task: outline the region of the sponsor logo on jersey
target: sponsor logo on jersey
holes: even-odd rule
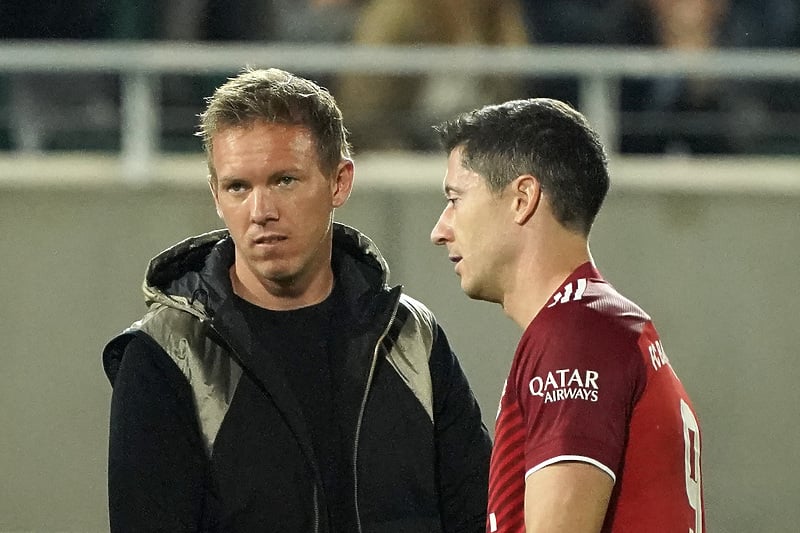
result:
[[[598,402],[599,389],[598,385],[599,373],[592,370],[568,369],[559,369],[548,373],[543,376],[534,376],[530,381],[528,386],[530,393],[534,396],[542,397],[545,403],[551,403],[566,400],[580,400]]]

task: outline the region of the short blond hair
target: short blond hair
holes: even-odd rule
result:
[[[341,112],[335,100],[328,90],[311,81],[280,69],[247,69],[237,76],[232,78],[216,89],[212,96],[206,98],[207,106],[201,116],[197,135],[202,138],[212,184],[217,182],[212,157],[212,144],[214,136],[221,131],[230,128],[251,126],[258,121],[303,126],[311,132],[316,144],[320,167],[326,173],[333,172],[341,161],[350,157],[351,148]]]

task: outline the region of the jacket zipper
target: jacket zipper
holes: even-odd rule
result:
[[[316,481],[314,483],[314,495],[313,499],[314,513],[314,526],[313,533],[319,533],[319,525],[320,521],[319,512],[318,488]]]
[[[361,428],[367,400],[377,361],[379,348],[382,342],[387,335],[396,317],[398,308],[401,300],[398,298],[394,305],[392,313],[386,327],[377,341],[374,349],[372,361],[360,407],[357,422],[354,442],[353,459],[354,504],[355,509],[357,532],[362,533],[362,527],[359,508],[358,497],[358,451]]]
[[[214,332],[218,338],[224,341],[228,350],[243,370],[245,367],[240,356],[232,347],[228,341],[210,321],[206,320],[206,322],[210,330]],[[313,533],[319,533],[320,522],[318,485],[315,479],[313,486],[313,497],[314,519],[314,526]],[[357,502],[356,504],[356,515],[358,516]],[[372,370],[370,373],[370,379],[371,381]],[[359,415],[359,427],[361,415]],[[395,318],[393,313],[392,320]],[[376,355],[377,353],[377,346],[376,348]],[[374,367],[374,360],[373,362],[373,369]],[[382,337],[386,335],[386,332]]]

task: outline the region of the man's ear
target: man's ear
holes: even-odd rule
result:
[[[539,207],[541,198],[541,189],[540,182],[533,175],[528,174],[519,176],[511,182],[510,187],[513,201],[514,217],[514,221],[519,225],[524,225],[533,215]]]
[[[354,178],[354,162],[350,159],[343,159],[339,164],[331,181],[332,205],[335,208],[341,207],[348,199],[352,190]]]
[[[222,214],[221,210],[219,206],[218,197],[218,193],[216,184],[216,180],[215,180],[210,173],[207,177],[209,187],[214,201],[216,212],[219,218],[224,220]]]

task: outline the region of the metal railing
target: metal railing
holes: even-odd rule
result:
[[[93,42],[7,41],[0,45],[0,73],[110,73],[118,75],[121,81],[121,161],[124,177],[133,182],[146,180],[152,165],[159,152],[159,80],[165,74],[234,74],[245,66],[273,66],[310,75],[354,73],[367,74],[500,74],[522,76],[572,76],[578,80],[580,107],[595,126],[611,154],[618,148],[620,116],[617,100],[622,78],[655,78],[677,76],[700,76],[719,79],[800,81],[800,50],[721,50],[710,52],[681,52],[653,49],[530,46],[513,48],[479,47],[368,47],[349,45],[226,44],[99,41]]]

